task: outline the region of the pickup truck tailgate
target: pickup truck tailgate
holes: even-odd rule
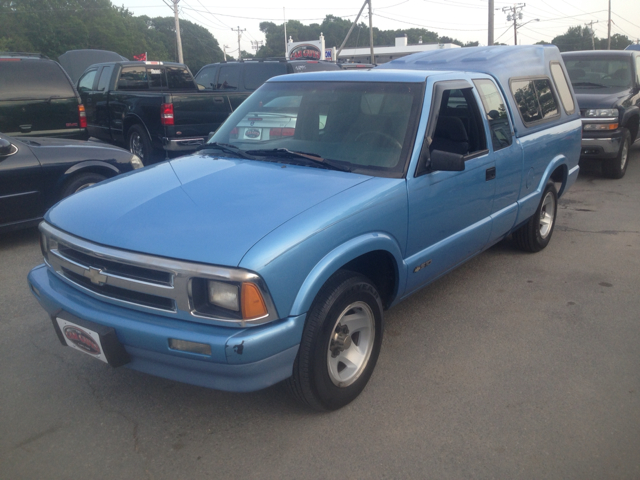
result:
[[[167,136],[175,138],[184,138],[196,136],[207,136],[209,132],[216,130],[232,111],[226,95],[221,95],[217,93],[205,92],[194,93],[191,92],[182,94],[171,94],[171,103],[173,103],[174,115],[174,126],[167,126]]]

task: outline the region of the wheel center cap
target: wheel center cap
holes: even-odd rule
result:
[[[341,352],[350,348],[352,344],[352,340],[347,326],[345,324],[344,326],[338,325],[331,341],[330,349],[333,357],[337,357]]]

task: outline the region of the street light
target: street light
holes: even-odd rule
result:
[[[541,20],[539,19],[533,19],[526,22],[518,25],[515,21],[515,17],[514,19],[514,41],[516,46],[517,44],[517,29],[518,29],[526,25],[531,22],[537,22]]]

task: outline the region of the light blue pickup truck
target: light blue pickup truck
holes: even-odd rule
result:
[[[382,343],[383,311],[511,234],[519,247],[533,253],[546,247],[554,230],[558,199],[578,177],[581,136],[580,116],[559,50],[551,46],[494,47],[431,51],[403,58],[369,71],[322,72],[273,78],[248,98],[198,152],[138,171],[81,191],[52,207],[40,227],[44,264],[29,272],[30,289],[48,313],[61,343],[105,362],[183,382],[229,391],[253,391],[283,381],[299,400],[317,410],[339,409],[359,395],[373,372]]]

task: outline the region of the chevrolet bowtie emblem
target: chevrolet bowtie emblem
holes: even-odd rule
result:
[[[89,269],[84,271],[83,276],[90,279],[93,284],[100,286],[105,284],[107,280],[107,276],[103,274],[101,269],[98,269],[93,267],[89,267]]]

